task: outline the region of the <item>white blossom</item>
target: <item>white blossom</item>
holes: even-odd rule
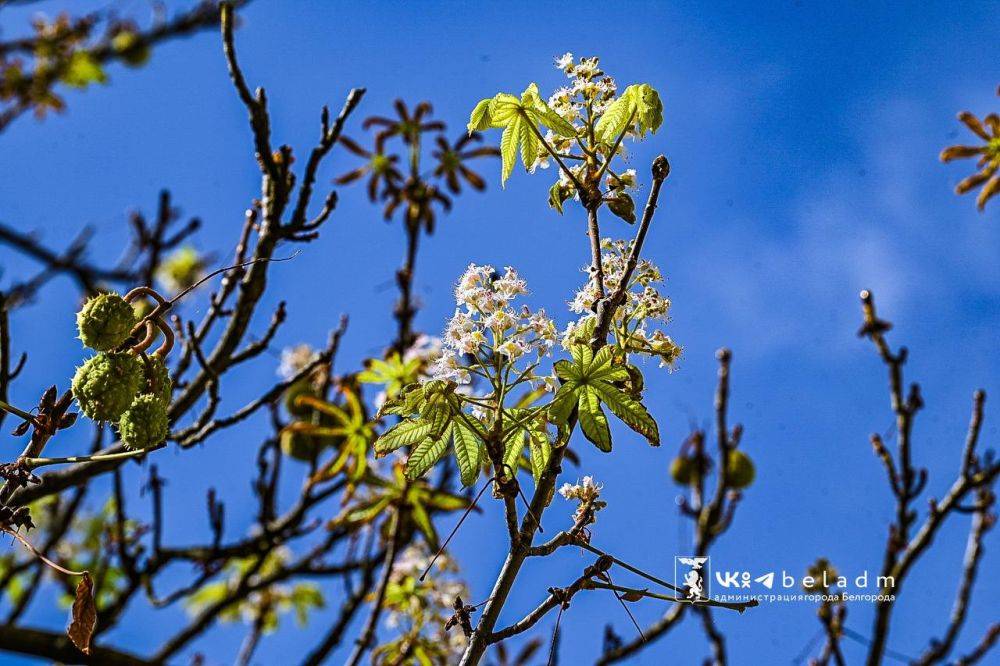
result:
[[[277,373],[286,380],[296,376],[305,368],[319,358],[319,353],[307,344],[303,343],[292,347],[287,347],[282,350],[280,358],[280,363]]]
[[[562,487],[558,491],[565,499],[570,500],[576,499],[582,502],[594,500],[600,496],[600,492],[603,488],[603,484],[596,483],[592,476],[584,476],[582,480],[576,484],[564,483]]]
[[[571,52],[567,52],[560,56],[555,59],[555,65],[557,69],[564,70],[573,66],[573,56]]]

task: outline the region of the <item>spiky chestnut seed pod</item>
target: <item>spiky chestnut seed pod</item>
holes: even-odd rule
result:
[[[118,423],[119,436],[123,445],[127,448],[133,450],[148,449],[161,443],[166,439],[168,432],[168,423],[166,407],[156,396],[148,394],[138,396],[131,405],[122,415]]]
[[[121,345],[126,340],[137,321],[135,312],[132,306],[116,293],[106,293],[90,298],[77,315],[77,324],[80,338],[86,346],[99,351],[109,351]]]
[[[739,450],[731,450],[728,456],[726,473],[729,486],[735,489],[742,489],[747,487],[752,484],[755,478],[755,467],[752,461],[748,455]]]
[[[172,395],[172,383],[169,370],[160,355],[152,355],[148,357],[148,363],[143,361],[145,384],[141,390],[142,394],[152,394],[166,406],[169,406]]]
[[[696,461],[690,457],[682,456],[677,456],[672,461],[670,467],[670,472],[671,476],[676,483],[683,486],[691,485],[697,481],[698,473]]]
[[[88,360],[77,369],[72,381],[72,391],[84,414],[95,421],[112,421],[118,419],[130,405],[143,386],[144,378],[142,365],[138,358],[129,353],[99,353]]]

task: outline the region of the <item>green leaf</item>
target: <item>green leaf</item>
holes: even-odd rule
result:
[[[434,491],[430,493],[425,502],[429,507],[443,511],[454,511],[464,509],[469,506],[469,499],[465,497],[448,493],[444,491]]]
[[[612,144],[627,127],[636,105],[629,94],[630,86],[607,108],[598,121],[594,129],[595,138],[599,143]]]
[[[563,137],[572,138],[576,137],[577,132],[575,127],[552,110],[540,96],[536,83],[531,83],[521,95],[521,107],[531,120],[544,126]]]
[[[517,97],[504,93],[499,93],[490,101],[489,112],[492,127],[503,127],[519,116],[521,106],[520,101]]]
[[[519,427],[505,437],[504,447],[503,461],[505,465],[504,474],[506,474],[508,466],[511,474],[516,474],[518,469],[521,455],[525,445],[524,430]]]
[[[478,436],[461,421],[456,421],[453,430],[453,444],[463,486],[472,486],[479,477],[480,469],[480,454],[482,445]]]
[[[392,497],[387,495],[381,495],[348,510],[332,522],[335,524],[347,524],[368,523],[382,512],[392,502]]]
[[[405,420],[395,425],[384,433],[375,441],[374,448],[377,457],[381,457],[403,446],[414,445],[426,437],[431,433],[432,424],[423,420]]]
[[[550,207],[556,210],[559,214],[563,214],[563,203],[569,196],[559,182],[557,181],[550,187],[549,192],[548,203]]]
[[[513,170],[517,155],[517,149],[521,131],[521,122],[520,118],[515,118],[511,123],[507,125],[502,133],[500,147],[502,162],[502,187],[506,182]]]
[[[490,127],[503,128],[500,145],[502,186],[513,171],[519,148],[521,160],[525,168],[530,171],[537,160],[542,144],[536,125],[542,125],[564,136],[576,136],[575,128],[559,116],[540,98],[536,85],[532,82],[519,97],[503,93],[498,94],[488,101],[481,100],[470,115],[469,131]]]
[[[539,94],[537,84],[533,82],[531,82],[522,93],[520,101],[521,107],[525,109],[536,108],[538,104],[543,104]]]
[[[575,138],[577,135],[577,129],[548,106],[543,104],[544,109],[538,111],[536,117],[538,122],[551,130],[556,134],[565,138]]]
[[[611,145],[617,140],[618,136],[631,127],[640,138],[648,132],[655,132],[662,123],[662,103],[656,90],[647,84],[629,85],[606,110],[595,126],[595,137],[599,142]]]
[[[438,550],[438,538],[436,530],[426,510],[420,502],[412,502],[410,505],[411,511],[411,515],[417,527],[424,536],[431,550]]]
[[[423,420],[429,423],[431,427],[429,434],[435,437],[441,435],[450,423],[453,416],[452,404],[449,402],[448,397],[444,392],[436,391],[428,396],[420,412]]]
[[[433,666],[434,662],[422,645],[419,645],[414,648],[414,656],[417,660],[419,666]]]
[[[539,481],[541,474],[545,469],[551,456],[551,445],[548,435],[543,424],[529,428],[529,453],[532,475],[536,484],[536,486]]]
[[[631,86],[635,88],[633,95],[636,103],[638,119],[639,135],[643,136],[647,131],[655,133],[662,123],[662,102],[657,91],[648,84],[642,84],[638,86]]]
[[[623,392],[604,382],[598,382],[592,388],[615,415],[633,430],[642,435],[654,446],[660,446],[658,427],[655,421],[643,405]]]
[[[611,452],[612,444],[610,430],[606,416],[600,406],[600,399],[598,393],[590,386],[582,386],[579,392],[578,412],[580,425],[587,439],[593,443],[601,450],[607,452]]]
[[[632,429],[645,437],[651,445],[659,446],[659,433],[655,421],[639,400],[620,388],[619,383],[627,383],[634,387],[642,387],[642,375],[635,366],[624,367],[616,362],[612,347],[604,346],[595,355],[587,344],[577,344],[570,347],[573,362],[562,360],[555,364],[556,374],[565,381],[547,408],[550,420],[559,425],[565,424],[572,412],[573,406],[577,408],[580,423],[586,437],[601,449],[607,451],[611,450],[611,439],[606,416],[601,409],[601,403],[607,404],[614,414]]]
[[[578,365],[567,360],[563,359],[556,362],[553,367],[555,373],[559,378],[567,381],[572,380],[578,381],[583,379],[583,373]]]
[[[571,346],[570,351],[571,355],[581,377],[588,375],[590,363],[594,360],[594,354],[589,345],[582,344]]]
[[[520,139],[520,153],[523,166],[526,170],[531,171],[536,161],[541,144],[530,121],[522,119],[519,123]]]
[[[325,608],[325,601],[320,589],[313,584],[307,583],[301,583],[294,586],[290,595],[290,601],[293,607],[298,625],[304,628],[308,623],[308,613],[311,608]]]
[[[553,422],[561,425],[566,424],[572,412],[578,401],[577,392],[579,386],[576,382],[571,380],[562,385],[547,408],[548,417]]]
[[[627,370],[620,366],[613,364],[613,352],[611,347],[605,346],[595,355],[593,361],[587,369],[584,379],[589,383],[592,381],[603,381],[607,382],[624,381],[629,378]]]
[[[447,447],[447,438],[446,434],[438,437],[429,437],[420,442],[412,451],[407,461],[405,470],[406,478],[412,481],[422,476],[441,459]]]
[[[492,101],[491,97],[480,101],[472,111],[467,128],[470,134],[475,131],[481,131],[490,128],[492,124],[490,112],[490,108]]]

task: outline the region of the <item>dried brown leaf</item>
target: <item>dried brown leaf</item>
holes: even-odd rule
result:
[[[85,654],[90,654],[90,642],[96,627],[97,615],[96,603],[94,597],[93,582],[89,574],[85,572],[82,577],[77,587],[71,613],[71,622],[67,630],[67,635],[76,647]]]

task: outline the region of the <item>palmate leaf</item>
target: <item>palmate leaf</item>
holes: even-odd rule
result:
[[[406,478],[413,480],[425,475],[442,457],[450,444],[454,450],[463,485],[472,485],[478,479],[482,457],[483,438],[482,425],[474,418],[461,412],[461,404],[454,394],[455,385],[447,382],[431,381],[417,387],[404,389],[391,408],[383,411],[404,416],[417,415],[401,421],[384,432],[375,442],[375,456],[381,457],[405,446],[413,447],[406,462]]]
[[[576,128],[550,108],[540,96],[536,84],[532,83],[525,89],[520,98],[502,92],[491,98],[482,100],[473,108],[467,128],[469,132],[486,130],[492,128],[503,128],[500,145],[502,185],[506,182],[513,170],[519,150],[522,163],[526,170],[530,170],[534,164],[541,148],[540,132],[539,127],[544,127],[563,137],[572,138],[577,136]]]
[[[474,419],[460,416],[456,417],[453,412],[447,415],[447,419],[440,434],[436,434],[435,424],[425,418],[402,421],[385,432],[374,444],[376,456],[380,457],[405,446],[414,446],[407,460],[405,469],[407,479],[414,480],[426,474],[444,455],[450,443],[453,449],[463,485],[468,486],[475,483],[480,474],[483,447],[482,434],[475,429],[477,423]]]
[[[369,359],[365,362],[366,369],[357,375],[357,380],[362,383],[375,384],[384,384],[387,396],[391,398],[396,397],[404,387],[416,381],[418,377],[422,362],[418,357],[405,361],[397,351],[385,360],[375,358]]]
[[[620,95],[605,111],[595,126],[595,137],[598,142],[612,145],[622,133],[631,127],[639,137],[643,136],[648,132],[655,133],[662,123],[662,103],[656,90],[647,84],[634,84],[627,87]]]
[[[611,451],[612,441],[607,417],[602,408],[602,404],[607,406],[613,413],[634,431],[644,436],[651,445],[659,446],[659,436],[657,424],[641,402],[630,395],[618,385],[629,381],[631,377],[628,369],[614,362],[612,348],[605,347],[595,354],[588,345],[579,344],[571,347],[572,362],[563,360],[555,364],[555,372],[564,382],[547,408],[549,418],[561,427],[566,423],[575,407],[584,436],[603,451]]]

